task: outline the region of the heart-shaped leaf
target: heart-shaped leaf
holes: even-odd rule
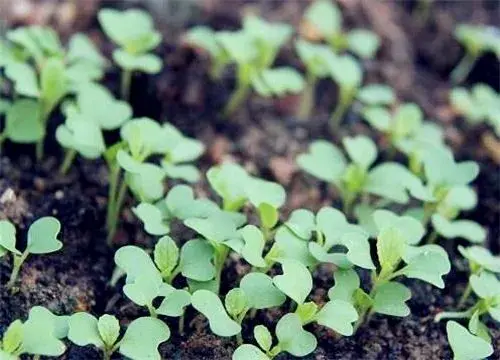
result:
[[[493,347],[483,339],[470,333],[466,328],[454,321],[448,321],[446,327],[448,340],[453,351],[454,359],[461,360],[461,359],[478,360],[486,358],[493,353]]]
[[[30,311],[28,319],[23,325],[22,353],[49,356],[60,356],[65,352],[66,347],[60,339],[66,337],[68,332],[67,323],[67,317],[58,317],[45,308],[39,306],[35,306]]]
[[[0,257],[4,255],[9,251],[15,254],[21,254],[16,248],[16,230],[13,224],[6,220],[0,220]]]
[[[98,326],[98,319],[92,315],[84,312],[80,312],[70,316],[68,322],[69,326],[68,339],[75,344],[79,346],[85,346],[91,344],[99,348],[104,348],[104,342],[99,331]]]
[[[191,303],[191,295],[188,291],[175,289],[168,295],[164,299],[160,305],[156,310],[158,314],[167,316],[172,317],[179,317],[183,315],[186,307]]]
[[[160,238],[155,246],[154,253],[154,261],[156,265],[162,274],[163,277],[170,275],[173,270],[176,266],[179,258],[179,250],[176,244],[173,239],[167,236],[162,236],[164,237]]]
[[[242,344],[235,350],[232,356],[232,360],[269,360],[269,357],[264,353],[257,347],[253,345],[249,344]]]
[[[312,143],[309,147],[308,153],[298,155],[297,162],[300,168],[312,175],[324,181],[335,183],[339,181],[346,167],[346,161],[340,149],[327,141],[319,140]]]
[[[166,341],[170,338],[170,331],[167,325],[163,322],[161,320],[149,317],[142,317],[133,321],[128,327],[120,343],[119,353],[133,360],[140,360],[145,359],[160,360],[161,357],[157,349],[160,344]]]
[[[273,280],[266,274],[255,272],[251,272],[243,277],[240,282],[240,288],[245,292],[250,308],[263,309],[280,306],[285,302],[286,296],[273,284]]]
[[[182,272],[182,275],[188,278],[199,281],[210,281],[215,275],[215,268],[212,262],[214,251],[211,245],[202,240],[195,239],[187,242],[181,247],[179,266]]]
[[[328,327],[340,334],[346,336],[352,335],[354,331],[352,323],[358,320],[358,314],[353,305],[349,302],[341,300],[332,300],[327,302],[316,315],[315,318],[318,324]]]
[[[373,301],[373,311],[379,313],[393,316],[404,317],[408,316],[410,314],[410,310],[405,302],[411,298],[411,291],[405,286],[399,283],[393,282],[387,282],[377,288],[375,294]]]
[[[27,238],[27,246],[26,250],[30,253],[35,254],[44,254],[54,252],[62,248],[62,242],[57,237],[61,228],[60,222],[55,217],[42,217],[34,222],[29,228]]]
[[[5,127],[5,134],[12,142],[21,143],[34,143],[40,140],[45,135],[45,130],[39,120],[40,108],[39,104],[36,101],[28,99],[22,99],[14,102],[7,112]]]
[[[116,342],[119,336],[120,332],[120,326],[118,320],[112,315],[105,314],[99,318],[97,324],[98,331],[102,340],[107,348],[112,348]]]
[[[444,288],[444,283],[442,276],[446,275],[451,270],[451,265],[447,255],[440,252],[426,250],[415,256],[409,259],[405,259],[409,264],[398,272],[410,278],[417,278],[427,282],[439,288]]]
[[[144,228],[146,232],[152,235],[164,235],[170,233],[170,228],[164,220],[163,215],[161,211],[158,207],[148,203],[142,203],[131,209],[134,213],[144,224]]]
[[[289,313],[282,317],[279,321],[276,327],[276,335],[278,339],[280,348],[284,351],[299,357],[308,355],[316,349],[317,341],[313,334],[304,330],[300,318],[295,313]]]
[[[264,267],[267,265],[266,262],[262,256],[265,244],[265,240],[262,233],[256,226],[252,225],[248,225],[239,230],[239,231],[245,243],[241,251],[241,255],[252,265],[258,267]]]
[[[450,221],[441,215],[439,214],[434,214],[432,217],[432,223],[437,232],[442,236],[448,239],[451,239],[459,237],[463,238],[473,243],[482,243],[486,238],[487,233],[484,228],[477,223],[473,221],[467,220],[462,220]]]
[[[352,304],[353,300],[354,292],[359,288],[360,284],[360,279],[355,270],[351,269],[347,269],[345,270],[338,270],[334,272],[334,277],[335,285],[329,289],[328,293],[328,297],[332,300],[339,300],[346,301]]]
[[[278,289],[279,289],[298,304],[303,304],[312,289],[312,277],[307,267],[297,260],[289,259],[280,260],[282,267],[283,275],[278,275],[273,278],[273,282]]]

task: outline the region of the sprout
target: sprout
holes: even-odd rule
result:
[[[347,49],[358,56],[365,59],[369,59],[374,56],[380,45],[380,38],[374,33],[364,29],[355,29],[345,34],[342,28],[342,17],[339,9],[331,0],[315,0],[306,10],[304,17],[304,25],[306,29],[313,33],[314,37],[325,41],[337,52],[342,51]]]
[[[493,352],[493,348],[490,343],[479,336],[473,334],[460,324],[454,321],[449,321],[446,326],[448,340],[453,351],[454,359],[461,359],[480,360],[489,357]]]
[[[103,74],[104,60],[98,51],[87,37],[82,34],[75,34],[70,40],[69,50],[65,52],[56,33],[52,29],[35,26],[17,28],[8,32],[7,37],[9,43],[3,45],[2,49],[6,56],[6,60],[0,63],[0,67],[5,67],[5,76],[14,83],[14,93],[30,99],[22,99],[16,100],[17,106],[10,107],[6,129],[0,137],[0,142],[6,138],[14,142],[27,143],[37,143],[37,158],[41,159],[43,155],[43,145],[46,134],[47,123],[50,115],[60,102],[68,93],[77,89],[83,84],[100,79]]]
[[[488,124],[493,127],[496,133],[500,136],[500,95],[493,89],[487,85],[483,84],[477,84],[473,86],[471,91],[461,87],[454,88],[450,93],[450,101],[454,111],[465,118],[469,124],[476,125],[483,122]]]
[[[150,52],[160,44],[161,40],[161,34],[155,30],[152,18],[147,12],[137,9],[132,9],[124,11],[120,11],[112,9],[101,9],[98,15],[99,22],[105,33],[120,48],[113,50],[113,59],[123,70],[121,84],[121,96],[123,100],[128,100],[130,93],[130,88],[133,71],[141,71],[150,74],[155,74],[161,71],[162,65],[160,58]]]
[[[92,345],[100,349],[103,353],[103,359],[107,360],[111,359],[112,354],[117,351],[128,358],[133,360],[150,359],[162,359],[158,351],[158,346],[169,339],[170,335],[170,331],[167,325],[160,320],[150,317],[143,317],[136,319],[129,324],[126,331],[120,340],[120,326],[118,320],[114,316],[105,314],[98,319],[90,314],[84,312],[80,312],[69,317],[69,326],[68,339],[75,344],[79,346],[83,346]]]
[[[66,347],[61,340],[67,336],[68,330],[68,316],[57,316],[53,314],[46,308],[40,306],[36,306],[30,309],[28,318],[24,323],[20,320],[16,320],[10,324],[4,333],[0,346],[0,358],[7,360],[18,360],[22,354],[32,354],[37,358],[41,356],[60,356],[66,351]]]
[[[16,228],[7,220],[0,220],[0,258],[9,252],[13,255],[13,266],[11,275],[9,281],[6,286],[12,289],[15,284],[22,265],[30,254],[48,254],[62,249],[62,243],[57,237],[60,231],[61,226],[58,220],[53,217],[42,217],[34,222],[28,229],[26,249],[22,252],[16,248]]]
[[[463,24],[456,27],[455,32],[455,36],[460,43],[464,46],[465,52],[464,56],[451,73],[451,78],[454,83],[459,83],[465,80],[475,64],[478,58],[483,55],[483,53],[490,51],[494,52],[500,59],[500,35],[498,28],[487,26],[480,26]]]
[[[349,214],[352,206],[358,197],[363,194],[365,203],[369,194],[378,196],[393,202],[405,204],[409,201],[408,193],[419,199],[426,199],[431,197],[423,187],[420,180],[403,166],[393,162],[386,162],[371,168],[378,155],[377,149],[373,141],[364,136],[343,138],[343,145],[351,160],[351,164],[347,162],[344,155],[339,148],[329,142],[321,140],[313,142],[309,148],[309,152],[298,156],[297,161],[299,167],[314,176],[335,186],[339,191],[344,202],[344,213]]]

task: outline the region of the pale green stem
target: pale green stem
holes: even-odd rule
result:
[[[460,309],[465,303],[469,297],[472,291],[472,287],[470,282],[468,282],[467,286],[459,301],[457,305],[457,308]]]
[[[438,234],[436,230],[433,230],[431,234],[429,236],[427,240],[427,244],[433,244],[435,243],[437,239],[439,234]]]
[[[64,159],[59,169],[59,173],[62,175],[66,174],[73,163],[75,158],[77,154],[77,151],[73,149],[70,149],[66,150]]]
[[[110,227],[107,240],[109,245],[111,245],[113,239],[116,232],[120,213],[122,208],[126,193],[127,189],[127,184],[124,178],[122,181],[118,191],[118,193],[115,197],[115,202],[113,206],[111,222],[110,223]]]
[[[132,71],[130,70],[126,70],[124,69],[122,73],[121,80],[121,96],[123,100],[128,101],[130,96],[130,92],[132,77]]]
[[[227,117],[231,115],[237,108],[241,106],[241,105],[247,97],[249,93],[250,89],[250,84],[238,84],[237,88],[233,93],[223,112],[224,117]]]
[[[478,54],[474,54],[469,51],[467,51],[465,55],[453,70],[450,75],[452,82],[456,84],[460,83],[466,79],[472,69],[478,58]]]
[[[298,115],[299,119],[307,119],[310,117],[312,109],[315,103],[315,91],[317,80],[316,76],[311,72],[307,73],[306,83],[301,99]]]
[[[469,310],[461,312],[442,312],[437,314],[434,319],[435,322],[438,322],[444,319],[463,319],[471,317],[472,313],[470,309]]]
[[[106,224],[108,232],[110,231],[113,212],[115,202],[116,192],[120,171],[119,165],[115,165],[110,168],[109,179],[108,198],[107,213],[107,217]]]
[[[10,289],[14,286],[20,271],[22,265],[28,256],[30,252],[26,251],[24,252],[23,252],[21,256],[14,254],[13,255],[13,267],[9,281],[6,285],[7,288]]]

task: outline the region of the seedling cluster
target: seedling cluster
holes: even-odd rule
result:
[[[456,359],[481,359],[493,353],[489,325],[500,321],[500,259],[481,246],[488,234],[480,224],[460,216],[477,205],[477,195],[472,184],[480,172],[477,162],[457,161],[444,140],[443,130],[432,121],[424,121],[424,113],[415,103],[399,103],[392,89],[384,84],[363,84],[362,61],[374,57],[381,43],[376,35],[364,29],[344,30],[340,9],[328,0],[316,0],[307,8],[295,49],[304,66],[305,77],[289,66],[274,66],[280,51],[294,35],[291,25],[272,22],[247,14],[239,31],[217,31],[201,26],[189,30],[184,40],[209,54],[211,62],[210,77],[219,81],[230,64],[236,67],[236,87],[223,112],[229,117],[253,91],[264,97],[303,92],[300,117],[309,117],[315,103],[315,89],[320,79],[332,79],[338,86],[338,104],[331,117],[332,128],[337,128],[351,106],[388,141],[388,155],[404,157],[407,163],[384,159],[385,154],[367,135],[344,136],[340,146],[326,140],[316,140],[295,160],[299,169],[323,182],[342,200],[342,212],[331,204],[314,212],[308,209],[293,209],[287,218],[282,210],[288,197],[282,185],[260,178],[234,162],[222,162],[203,173],[193,164],[206,150],[200,141],[187,137],[171,124],[136,116],[128,102],[133,74],[138,71],[153,74],[160,72],[163,63],[152,51],[162,43],[150,16],[142,10],[101,10],[97,20],[116,47],[112,59],[122,70],[121,101],[99,82],[109,64],[85,35],[75,34],[65,48],[51,29],[39,27],[17,28],[0,41],[0,64],[12,91],[11,100],[0,99],[0,114],[6,117],[0,140],[37,144],[37,155],[41,158],[50,114],[59,107],[65,119],[54,135],[65,152],[59,173],[67,174],[78,156],[88,160],[104,160],[109,173],[106,229],[111,247],[128,192],[135,200],[130,209],[156,244],[151,250],[135,245],[123,245],[114,254],[115,271],[110,285],[122,288],[124,299],[145,315],[128,323],[109,313],[98,317],[85,312],[59,317],[43,307],[33,306],[26,321],[16,320],[5,330],[0,346],[0,358],[14,360],[28,354],[36,356],[61,356],[68,345],[96,347],[106,360],[118,354],[134,360],[162,359],[159,348],[173,333],[184,334],[187,315],[199,313],[215,336],[235,338],[233,360],[273,359],[284,353],[299,357],[313,353],[319,343],[311,326],[324,327],[339,336],[352,336],[374,316],[409,317],[412,291],[403,278],[418,279],[442,290],[452,266],[447,252],[459,238],[458,250],[469,265],[470,279],[453,311],[438,313],[435,320],[452,319],[445,325],[450,345]],[[0,219],[0,258],[12,253],[12,274],[6,286],[15,292],[21,267],[30,254],[47,254],[61,250],[62,242],[58,237],[62,225],[54,217],[42,217],[29,226],[25,249],[19,250],[14,224]],[[454,109],[471,123],[485,121],[500,130],[499,95],[485,85],[477,85],[470,91],[456,87],[450,96]],[[451,75],[460,79],[482,51],[498,49],[497,37],[487,30],[464,26],[457,30],[457,37],[464,42],[469,60]],[[331,270],[331,281],[327,293],[315,294],[315,272],[320,266]],[[273,308],[280,315],[273,328],[257,323],[257,312]],[[234,284],[224,284],[228,264],[236,259],[244,266]],[[199,196],[193,187],[178,182],[194,183],[204,178],[216,200]],[[104,132],[114,132],[115,143],[108,142]],[[252,337],[242,330],[252,325]]]

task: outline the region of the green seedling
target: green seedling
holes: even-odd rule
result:
[[[470,91],[461,87],[454,88],[450,93],[450,100],[453,110],[458,114],[464,117],[467,122],[472,125],[483,123],[489,124],[500,137],[500,95],[492,88],[485,84],[475,84]]]
[[[340,10],[331,0],[316,0],[306,9],[303,21],[306,32],[311,34],[314,38],[325,41],[337,52],[347,50],[364,59],[370,59],[375,55],[380,45],[380,38],[374,33],[364,29],[354,29],[346,33],[342,28],[342,15]]]
[[[182,317],[184,313],[185,307],[191,303],[191,295],[185,290],[177,289],[170,285],[172,281],[178,274],[184,270],[182,262],[193,261],[196,256],[186,257],[185,253],[181,253],[181,261],[178,265],[179,255],[179,251],[174,241],[167,236],[161,238],[155,247],[154,256],[154,262],[145,251],[138,247],[129,245],[121,248],[115,253],[115,262],[118,268],[126,274],[126,283],[123,289],[124,294],[137,305],[147,308],[151,317],[156,317],[159,315],[163,315],[171,317]],[[153,301],[159,297],[164,298],[158,307],[153,306]],[[203,267],[202,264],[194,264],[193,266]],[[201,261],[200,256],[196,260]]]
[[[218,79],[222,71],[228,64],[236,64],[236,87],[224,110],[224,115],[229,116],[245,101],[252,89],[260,95],[265,97],[276,96],[282,96],[288,93],[298,93],[304,88],[304,81],[302,77],[295,69],[288,67],[271,68],[280,49],[290,38],[293,30],[291,26],[281,23],[273,24],[253,15],[244,17],[242,29],[237,31],[222,31],[216,32],[204,27],[197,27],[188,32],[187,37],[188,42],[205,50],[212,58],[211,76]]]
[[[165,177],[181,179],[191,182],[198,180],[200,174],[196,168],[188,163],[197,158],[203,153],[204,147],[199,141],[185,137],[178,130],[168,123],[161,125],[149,118],[138,118],[126,122],[121,129],[122,142],[118,143],[107,149],[105,155],[110,171],[110,181],[107,220],[108,240],[111,241],[115,233],[119,214],[128,188],[139,201],[151,203],[160,199],[164,193],[163,181]],[[161,166],[146,161],[152,156],[162,156]]]
[[[7,33],[7,37],[11,45],[5,45],[6,60],[0,66],[4,66],[6,76],[14,85],[14,90],[17,95],[29,98],[16,100],[17,105],[10,108],[6,127],[0,137],[0,142],[6,138],[14,142],[25,143],[37,143],[37,156],[40,160],[43,156],[43,144],[46,134],[47,123],[50,115],[67,93],[75,90],[81,85],[101,78],[103,74],[104,60],[98,51],[87,37],[81,34],[76,34],[71,38],[67,53],[63,48],[57,35],[53,30],[36,26],[18,28]]]
[[[394,114],[384,107],[378,106],[371,106],[364,109],[362,113],[364,118],[371,126],[385,134],[389,141],[393,149],[397,149],[407,155],[409,159],[409,167],[416,175],[421,175],[423,158],[426,151],[431,152],[434,147],[442,148],[445,147],[443,130],[437,125],[428,121],[423,121],[423,113],[418,105],[411,103],[406,103],[398,106]]]
[[[490,26],[482,26],[461,24],[457,26],[454,33],[455,37],[463,46],[465,50],[465,54],[461,61],[457,65],[450,74],[451,78],[454,83],[459,83],[465,80],[479,58],[481,56],[486,52],[490,51],[496,54],[497,57],[500,58],[500,35],[498,28]]]
[[[377,147],[372,140],[364,136],[343,138],[343,145],[351,160],[349,164],[341,150],[329,142],[323,140],[315,141],[310,145],[308,153],[298,155],[297,162],[300,168],[312,175],[335,186],[344,201],[344,213],[349,214],[353,205],[360,195],[363,195],[365,205],[369,200],[368,195],[374,195],[391,202],[406,204],[410,198],[408,193],[415,197],[424,199],[429,197],[422,185],[420,179],[403,166],[393,162],[388,162],[372,167],[378,155]]]
[[[290,313],[283,316],[278,322],[275,331],[275,335],[278,341],[276,345],[272,347],[273,339],[271,333],[265,326],[259,325],[254,328],[254,338],[259,346],[248,344],[243,344],[238,347],[233,354],[232,360],[245,360],[249,359],[268,360],[273,359],[281,353],[285,352],[298,357],[306,356],[314,351],[317,346],[317,341],[315,336],[310,332],[303,329],[303,325],[299,316],[294,313]]]
[[[475,335],[465,328],[465,327],[454,321],[449,321],[446,326],[448,341],[452,350],[454,355],[454,359],[459,360],[465,359],[474,360],[481,360],[486,358],[493,354],[493,348],[491,344],[479,336]]]
[[[435,321],[439,321],[443,319],[468,319],[468,331],[473,335],[478,337],[491,347],[491,336],[483,317],[489,315],[495,322],[500,322],[500,282],[495,274],[488,271],[482,271],[478,275],[474,274],[470,276],[469,283],[474,293],[477,297],[475,304],[467,310],[458,312],[441,312],[436,316]],[[450,341],[451,344],[456,346],[456,341]],[[489,348],[483,345],[482,349]],[[471,350],[476,350],[473,346]],[[481,343],[479,340],[475,343]],[[454,349],[454,352],[458,351]]]
[[[13,224],[6,220],[0,220],[0,258],[10,252],[13,257],[13,265],[11,275],[9,281],[6,286],[12,289],[15,284],[22,265],[30,254],[48,254],[62,249],[62,243],[57,237],[60,231],[61,226],[58,220],[53,217],[42,217],[34,222],[28,229],[27,240],[27,245],[23,253],[16,248],[16,230]]]
[[[98,319],[90,314],[81,312],[73,315],[68,320],[69,326],[68,339],[75,344],[79,346],[93,345],[103,352],[103,360],[110,360],[113,353],[118,352],[129,359],[135,360],[150,359],[160,360],[162,358],[158,351],[158,346],[170,338],[170,331],[167,325],[158,319],[150,317],[143,317],[136,319],[130,323],[122,337],[120,339],[120,325],[115,316],[105,314]]]
[[[404,285],[394,280],[401,276],[419,279],[440,288],[444,288],[443,276],[449,272],[451,267],[446,251],[442,247],[435,245],[419,245],[425,233],[424,228],[418,220],[408,216],[398,216],[388,210],[377,210],[373,215],[373,219],[377,233],[376,247],[379,267],[373,271],[371,291],[367,293],[360,288],[360,280],[354,269],[342,269],[334,273],[335,285],[328,293],[330,300],[339,299],[350,302],[355,307],[359,314],[358,327],[375,313],[401,317],[407,316],[411,313],[406,303],[411,297],[411,291]]]
[[[66,104],[64,110],[66,117],[65,123],[59,126],[56,131],[56,140],[66,149],[66,154],[63,162],[60,168],[60,173],[65,174],[71,166],[77,154],[89,159],[96,159],[101,157],[106,150],[106,145],[104,140],[103,131],[115,130],[121,127],[132,115],[132,109],[127,103],[115,100],[111,93],[105,88],[96,84],[90,83],[80,87],[75,102]]]
[[[124,11],[120,11],[112,9],[101,9],[98,15],[99,22],[106,35],[120,48],[113,50],[113,60],[122,68],[121,93],[122,99],[128,100],[130,93],[130,89],[132,77],[134,71],[139,71],[151,74],[155,74],[161,71],[162,66],[162,62],[160,58],[150,52],[160,44],[162,39],[160,33],[154,29],[154,24],[150,15],[145,11],[137,9],[132,9]]]
[[[43,356],[59,357],[66,351],[66,347],[61,340],[67,336],[68,330],[68,316],[57,316],[53,314],[46,308],[40,306],[36,306],[30,309],[28,319],[24,322],[17,320],[11,323],[4,333],[0,343],[0,358],[3,360],[21,360],[21,355],[28,354],[33,355],[36,360]]]
[[[271,234],[271,231],[276,225],[279,219],[279,208],[285,203],[286,195],[284,188],[278,183],[267,181],[250,175],[239,165],[232,163],[223,163],[222,165],[216,166],[209,169],[206,175],[211,187],[222,199],[222,208],[226,211],[239,211],[246,203],[250,203],[257,212],[260,220],[260,228],[268,240]]]

